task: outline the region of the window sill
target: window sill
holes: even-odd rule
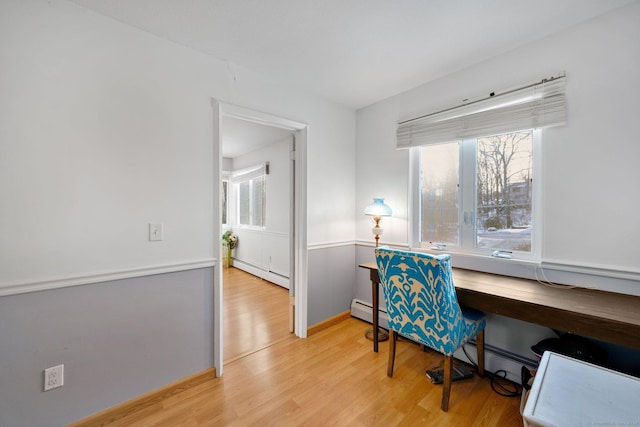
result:
[[[460,253],[454,251],[450,251],[445,248],[444,250],[412,249],[425,252],[435,255],[446,253],[450,255],[453,267],[458,268],[508,276],[524,278],[536,280],[536,269],[540,267],[540,263],[533,260],[527,260],[515,258],[504,258],[487,255]]]

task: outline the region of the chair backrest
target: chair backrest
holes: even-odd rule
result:
[[[462,343],[464,326],[462,313],[457,298],[452,278],[450,255],[432,255],[425,253],[384,248],[376,248],[376,261],[387,308],[389,328],[408,338],[448,355],[458,349]]]

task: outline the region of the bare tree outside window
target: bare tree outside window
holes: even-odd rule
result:
[[[522,131],[480,138],[477,141],[477,211],[476,216],[477,238],[477,247],[531,252],[532,212],[532,189],[533,175],[532,162],[533,138],[532,131]]]

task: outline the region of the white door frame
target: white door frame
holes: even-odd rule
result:
[[[214,133],[213,131],[214,165],[214,183],[218,183],[218,190],[214,197],[214,257],[217,261],[214,271],[213,296],[213,346],[214,366],[217,376],[223,375],[223,346],[224,348],[222,270],[220,262],[222,258],[221,249],[221,203],[220,199],[222,180],[221,128],[225,117],[240,119],[260,124],[289,130],[295,133],[296,146],[295,157],[295,165],[294,226],[293,280],[294,285],[290,288],[294,292],[295,306],[295,334],[302,339],[307,337],[307,235],[306,208],[307,128],[306,124],[231,104],[221,102],[212,98]]]

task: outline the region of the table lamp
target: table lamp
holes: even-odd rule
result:
[[[380,236],[383,231],[379,224],[383,216],[391,216],[392,212],[391,208],[384,203],[384,198],[374,198],[373,203],[367,206],[364,211],[364,214],[371,217],[375,224],[375,226],[371,229],[375,237],[376,247],[378,247]]]
[[[384,198],[374,198],[373,203],[367,206],[364,211],[364,214],[371,217],[375,224],[375,226],[371,229],[375,237],[376,247],[378,247],[380,236],[384,230],[379,226],[382,216],[391,216],[392,212],[391,208],[384,203]],[[387,331],[379,327],[377,333],[378,337],[378,341],[384,341],[388,340],[389,336]],[[365,331],[365,337],[370,340],[374,340],[374,329],[372,328]],[[377,316],[377,298],[374,297],[373,306],[374,316]],[[376,318],[378,317],[374,317],[374,323],[377,323]]]

